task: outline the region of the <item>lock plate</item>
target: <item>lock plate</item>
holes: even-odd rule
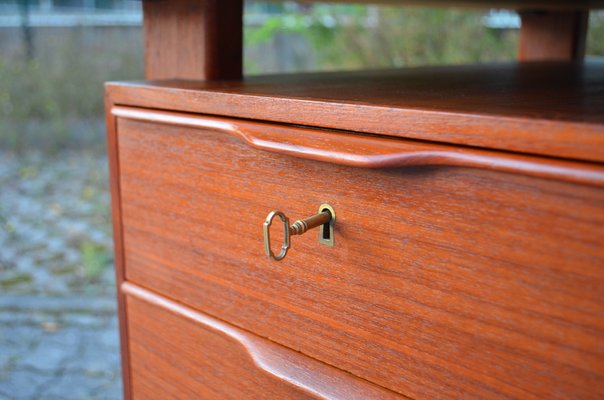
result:
[[[325,203],[320,205],[318,212],[321,213],[327,210],[331,215],[331,219],[326,223],[322,225],[319,230],[319,242],[324,245],[331,247],[335,246],[335,240],[334,229],[336,218],[336,214],[334,209],[330,204]]]

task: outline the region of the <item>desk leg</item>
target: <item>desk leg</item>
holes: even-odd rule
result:
[[[144,0],[143,4],[144,22],[146,79],[152,80],[163,79],[189,79],[196,80],[239,79],[242,75],[242,64],[243,0]]]
[[[585,10],[577,11],[527,11],[521,12],[522,25],[520,32],[519,61],[551,61],[556,60],[561,61],[582,60],[585,53],[585,46],[589,12]]]

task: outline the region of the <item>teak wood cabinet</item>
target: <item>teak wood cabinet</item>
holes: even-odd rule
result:
[[[106,84],[108,135],[125,397],[147,399],[446,399],[599,399],[604,392],[604,64],[581,62],[586,11],[567,8],[601,6],[599,2],[546,2],[557,11],[524,14],[520,58],[547,61],[491,65],[435,67],[382,71],[241,77],[241,2],[179,0],[144,2],[148,81]],[[291,238],[291,249],[279,263],[268,258],[263,248],[263,223],[269,211],[279,209],[293,219],[311,216],[325,202],[336,212],[332,247],[320,245],[316,230]],[[546,4],[538,1],[476,2],[530,9]],[[280,225],[271,229],[275,250],[280,244]]]

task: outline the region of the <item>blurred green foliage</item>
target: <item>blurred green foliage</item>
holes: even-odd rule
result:
[[[101,122],[104,107],[103,82],[111,80],[141,79],[143,75],[142,42],[138,33],[127,35],[126,40],[119,40],[119,32],[113,32],[108,36],[96,37],[92,28],[76,28],[35,31],[36,49],[35,56],[29,60],[19,51],[3,51],[0,55],[0,149],[22,150],[28,148],[54,152],[78,143],[95,144],[101,149],[104,142]]]
[[[306,12],[287,13],[270,17],[259,27],[247,27],[246,32],[246,45],[256,45],[269,41],[279,33],[284,33],[304,35],[311,43],[317,59],[317,70],[324,70],[397,67],[421,65],[452,64],[512,60],[516,54],[518,32],[514,30],[495,30],[487,28],[482,24],[483,11],[451,9],[432,9],[413,7],[404,8],[357,5],[319,5],[307,8]]]
[[[85,32],[86,28],[72,28],[68,30],[62,29],[55,32],[39,32],[47,37],[37,39],[37,56],[31,60],[27,60],[18,53],[0,57],[0,118],[16,120],[31,119],[81,118],[98,117],[103,108],[102,84],[108,80],[141,78],[143,74],[141,40],[119,40],[115,37],[108,37],[103,40],[88,40],[92,32]]]

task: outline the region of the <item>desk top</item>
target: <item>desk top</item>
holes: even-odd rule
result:
[[[278,122],[393,136],[564,158],[600,162],[604,161],[604,63],[513,63],[505,64],[409,68],[397,70],[255,76],[236,81],[172,81],[134,82],[107,85],[115,103],[120,104]]]

